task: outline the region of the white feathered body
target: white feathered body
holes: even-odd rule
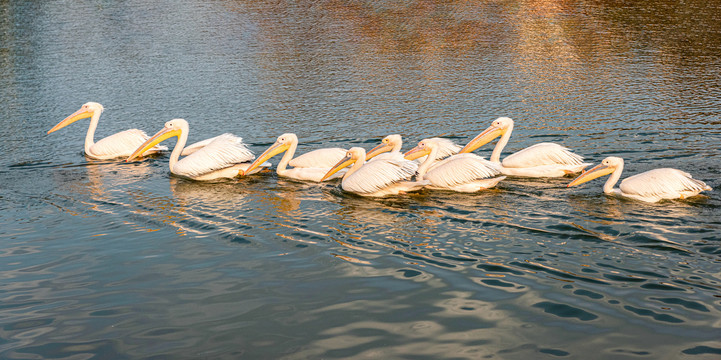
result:
[[[171,172],[177,175],[195,180],[209,180],[221,178],[232,178],[238,176],[239,170],[246,170],[255,157],[242,141],[242,138],[226,133],[211,139],[205,146],[194,149],[191,154],[177,161],[171,168]]]
[[[502,167],[500,171],[505,175],[536,177],[561,177],[570,174],[580,172],[591,163],[583,163],[583,157],[574,153],[567,148],[555,143],[538,143],[505,157],[501,163]]]
[[[340,148],[321,148],[303,154],[290,160],[287,164],[294,167],[290,169],[278,169],[278,175],[304,181],[319,182],[328,171],[332,167],[345,156],[347,150]],[[343,169],[327,179],[334,179],[342,177],[347,170]]]
[[[499,165],[486,160],[479,156],[469,153],[465,153],[451,156],[432,165],[428,171],[424,174],[419,174],[419,178],[430,182],[428,188],[450,190],[460,192],[475,192],[492,187],[505,178],[505,176],[497,176],[501,174]]]
[[[281,176],[304,181],[320,182],[321,180],[331,167],[326,168],[308,167],[295,167],[288,169],[282,170],[278,170],[277,173]],[[328,178],[328,180],[333,179],[339,178],[343,176],[347,170],[343,169],[335,174]]]
[[[403,159],[403,155],[399,153],[394,153],[398,155],[391,159],[384,159],[372,160],[365,163],[354,171],[355,166],[345,175],[342,181],[341,186],[343,190],[363,196],[372,197],[379,197],[398,194],[422,189],[429,182],[425,181],[409,181],[416,172],[418,167],[416,162]]]
[[[184,147],[181,153],[181,156],[187,156],[195,152],[196,151],[201,149],[213,141],[220,136],[226,135],[224,134],[193,143]]]
[[[325,168],[326,171],[332,167],[345,156],[347,150],[340,148],[321,148],[303,154],[293,158],[288,164],[293,167],[308,168]]]
[[[627,178],[621,181],[618,189],[613,189],[614,193],[626,197],[647,202],[655,202],[665,199],[683,199],[697,195],[704,190],[709,191],[713,189],[702,181],[694,179],[690,174],[680,170],[671,168],[660,168],[644,172]]]
[[[113,159],[123,157],[127,157],[133,153],[138,147],[146,141],[149,137],[144,131],[137,129],[129,129],[106,137],[90,145],[86,155],[91,158],[104,160],[109,159]],[[145,152],[144,155],[149,155],[160,151],[167,150],[167,147],[158,145]]]

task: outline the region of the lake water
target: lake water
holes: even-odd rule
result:
[[[721,14],[715,2],[699,1],[455,1],[76,1],[0,2],[0,331],[0,359],[216,359],[220,358],[279,359],[572,359],[716,359],[721,357]],[[382,199],[367,199],[342,193],[337,182],[318,184],[289,181],[272,173],[217,183],[198,183],[169,176],[167,155],[132,163],[87,160],[82,151],[87,119],[47,136],[48,129],[90,100],[106,106],[95,139],[132,127],[153,134],[172,118],[186,118],[191,125],[190,142],[229,132],[242,136],[258,155],[283,132],[297,132],[302,153],[320,147],[372,147],[388,134],[402,133],[407,151],[423,137],[446,136],[463,145],[501,115],[514,118],[516,126],[505,154],[545,140],[561,143],[595,163],[610,155],[626,159],[625,177],[657,167],[681,168],[715,188],[693,199],[648,204],[603,195],[601,179],[568,190],[565,186],[571,179],[508,179],[477,195],[432,191]],[[475,152],[488,158],[492,144]]]

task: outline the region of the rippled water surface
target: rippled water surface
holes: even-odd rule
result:
[[[710,359],[721,357],[721,82],[721,14],[714,2],[699,1],[391,1],[62,1],[0,2],[0,277],[0,359],[244,358],[511,359],[575,358]],[[46,131],[89,100],[105,105],[96,139],[134,126],[152,134],[171,118],[186,118],[191,125],[190,142],[229,132],[241,135],[258,155],[283,132],[297,132],[302,152],[321,147],[374,146],[385,134],[402,133],[408,150],[423,137],[446,136],[463,145],[501,115],[517,121],[506,154],[541,141],[560,142],[596,164],[606,156],[624,157],[626,176],[659,167],[682,168],[715,189],[692,199],[648,204],[603,195],[601,179],[567,190],[568,179],[507,178],[494,189],[475,194],[429,191],[383,199],[367,199],[343,193],[336,183],[315,184],[291,181],[268,173],[232,181],[199,183],[169,176],[167,154],[134,163],[87,160],[82,151],[87,119],[46,136]],[[490,157],[491,144],[477,152]]]

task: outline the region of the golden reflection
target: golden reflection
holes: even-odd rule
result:
[[[612,225],[617,224],[625,219],[625,215],[621,206],[622,200],[614,197],[598,196],[589,197],[572,194],[567,197],[566,201],[573,210],[584,215],[584,219],[603,225]]]
[[[168,209],[176,219],[174,225],[184,232],[188,232],[199,236],[217,233],[239,237],[252,237],[252,235],[239,230],[238,225],[243,225],[251,228],[251,223],[245,221],[237,216],[237,211],[242,210],[249,201],[245,189],[240,188],[235,182],[211,182],[213,183],[191,181],[171,176],[169,180],[170,189],[174,200],[172,209]]]
[[[365,265],[369,265],[372,264],[368,261],[363,260],[346,255],[342,255],[334,253],[331,253],[331,255],[342,260],[349,261],[347,262],[358,264]]]
[[[510,316],[509,310],[500,309],[494,301],[479,300],[474,292],[464,291],[444,291],[434,297],[435,301],[431,305],[432,312],[425,314],[421,320],[409,320],[407,316],[400,316],[410,310],[418,300],[411,301],[411,296],[419,296],[415,292],[407,294],[395,293],[392,300],[352,300],[329,305],[310,312],[309,317],[334,319],[339,316],[353,321],[332,322],[298,352],[293,354],[293,358],[322,358],[330,352],[362,344],[374,343],[373,347],[354,355],[359,358],[411,358],[415,357],[430,358],[474,358],[495,357],[499,351],[509,344],[526,343],[542,339],[543,334],[534,334],[535,329],[523,323],[515,316]],[[452,321],[474,322],[473,328],[451,329],[446,325]],[[372,316],[349,317],[346,314],[372,314]],[[508,307],[512,300],[505,300],[503,306]],[[430,287],[439,289],[440,285]],[[395,340],[388,343],[387,338]],[[371,269],[355,266],[366,270]],[[380,318],[384,321],[373,320]]]
[[[416,258],[432,260],[430,254],[414,250],[422,248],[429,249],[437,248],[439,244],[431,244],[425,240],[418,241],[419,233],[414,229],[423,228],[424,219],[416,217],[409,219],[407,210],[392,201],[387,202],[350,196],[345,196],[342,200],[343,207],[338,208],[335,217],[339,222],[337,226],[328,229],[356,242],[371,245],[370,247],[352,243],[334,237],[335,241],[345,248],[368,253],[376,253],[380,252],[375,247],[393,252],[400,252]]]
[[[278,179],[277,185],[281,191],[260,191],[251,193],[254,202],[263,205],[264,214],[269,217],[275,217],[279,213],[285,216],[298,216],[302,197],[307,195],[306,190],[316,184],[309,184],[301,182],[289,181]]]
[[[65,177],[66,171],[53,171],[53,176],[57,177],[57,182],[63,186],[67,186],[70,193],[78,194],[73,198],[86,207],[79,211],[64,207],[60,209],[75,216],[88,217],[96,215],[93,213],[117,214],[118,206],[123,207],[130,205],[121,198],[116,196],[118,189],[133,183],[140,177],[148,175],[151,171],[147,164],[138,167],[132,172],[125,171],[126,169],[114,162],[92,159],[78,167],[85,169],[85,179],[69,179]]]

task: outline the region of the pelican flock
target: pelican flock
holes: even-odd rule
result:
[[[151,137],[136,129],[125,130],[94,143],[94,134],[104,107],[97,102],[88,102],[48,131],[52,133],[82,119],[90,118],[84,149],[87,157],[94,159],[124,158],[128,161],[165,151],[169,148],[158,144],[172,137],[178,138],[169,158],[169,168],[172,175],[199,181],[233,178],[257,173],[272,165],[267,161],[281,153],[285,153],[276,167],[278,176],[304,181],[319,182],[342,178],[340,186],[344,191],[367,197],[381,197],[428,189],[446,190],[458,192],[475,192],[494,187],[508,176],[533,177],[560,177],[581,173],[566,186],[573,187],[605,175],[611,175],[603,187],[604,193],[647,202],[656,202],[666,199],[685,199],[713,189],[682,170],[670,168],[653,169],[624,179],[618,188],[613,188],[621,176],[624,166],[623,158],[607,157],[598,166],[583,172],[590,163],[585,163],[583,157],[560,145],[553,143],[539,143],[507,156],[501,162],[500,155],[510,138],[514,124],[512,118],[500,117],[462,148],[448,139],[435,137],[422,140],[412,149],[402,154],[403,139],[400,134],[389,135],[368,152],[358,146],[350,149],[334,148],[317,149],[295,157],[299,138],[293,133],[283,134],[256,159],[240,137],[227,133],[186,146],[189,132],[188,122],[183,119],[174,119],[165,123],[164,127]],[[492,141],[500,137],[488,160],[471,152]]]
[[[96,102],[89,102],[84,104],[81,108],[63,120],[48,131],[47,135],[61,129],[81,119],[90,118],[90,122],[85,140],[84,149],[86,155],[93,159],[103,160],[127,157],[136,149],[148,139],[147,134],[141,130],[135,129],[130,129],[111,135],[96,142],[94,140],[94,135],[99,122],[100,117],[104,109],[102,105]],[[156,146],[147,149],[143,154],[145,156],[159,152],[167,149],[167,147],[161,146]]]

